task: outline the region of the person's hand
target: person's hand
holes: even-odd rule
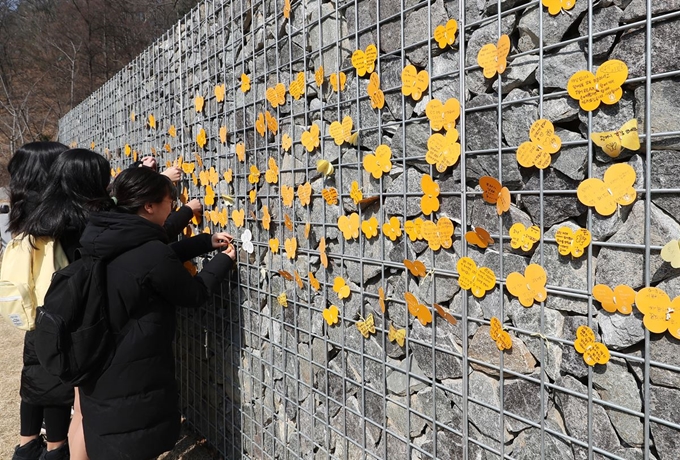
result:
[[[211,236],[212,247],[216,249],[227,248],[231,244],[233,240],[233,236],[225,232],[217,232]]]
[[[235,247],[233,243],[229,243],[227,247],[228,248],[221,252],[226,255],[229,256],[233,262],[236,258],[236,251]]]
[[[194,215],[201,215],[203,210],[203,206],[201,202],[197,199],[193,199],[186,203],[186,204],[192,211]]]
[[[160,174],[162,174],[168,177],[173,182],[177,182],[181,179],[182,175],[182,170],[178,167],[174,166],[165,170]]]
[[[147,157],[143,157],[140,161],[142,166],[144,166],[152,169],[155,170],[157,169],[157,163],[156,159],[152,156],[145,156]]]

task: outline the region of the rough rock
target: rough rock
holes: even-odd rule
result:
[[[534,372],[536,362],[531,353],[520,339],[511,334],[513,344],[511,349],[502,352],[498,350],[495,342],[491,339],[489,331],[489,326],[480,326],[469,344],[468,352],[468,356],[473,359],[477,359],[486,363],[485,365],[481,365],[474,363],[470,364],[474,369],[496,377],[501,373],[498,370],[488,366],[500,366],[500,355],[503,354],[504,364],[504,369],[523,374],[530,374]]]
[[[567,83],[570,77],[576,72],[587,68],[586,56],[578,43],[572,43],[562,48],[558,49],[555,53],[551,53],[544,55],[543,62],[543,83],[545,88],[558,88],[562,89],[567,87]],[[540,72],[537,72],[537,79],[540,78]]]
[[[512,437],[508,431],[507,423],[501,426],[499,417],[497,412],[474,402],[469,402],[469,408],[468,415],[471,421],[482,433],[495,440],[501,433],[504,437],[503,442],[509,441]],[[469,377],[469,396],[492,407],[500,407],[500,388],[499,381],[480,372],[472,372]]]
[[[680,424],[680,391],[676,389],[662,387],[652,386],[650,394],[651,408],[651,415],[672,422],[676,424]],[[663,460],[680,458],[680,439],[677,435],[677,430],[658,423],[651,422],[651,433],[654,440],[659,458]]]
[[[680,150],[680,135],[677,134],[680,129],[680,122],[677,111],[680,106],[680,78],[671,79],[655,80],[651,82],[651,133],[655,136],[651,137],[651,145],[653,149],[659,149]],[[646,106],[646,90],[644,85],[635,88],[635,116],[638,120],[638,133],[645,134]],[[645,150],[644,139],[641,139],[641,149]],[[662,135],[669,132],[675,132],[675,135]]]
[[[592,27],[591,32],[594,34],[605,32],[618,27],[623,11],[615,5],[604,8],[594,9],[592,16]],[[616,34],[608,33],[607,35],[601,36],[593,39],[593,59],[600,59],[606,56],[614,43],[616,38]],[[588,24],[587,17],[583,19],[579,27],[579,32],[581,36],[588,36]],[[585,42],[585,50],[587,53],[587,42]]]
[[[516,415],[528,420],[538,423],[546,416],[549,402],[548,392],[544,392],[545,396],[543,409],[541,411],[541,404],[539,395],[541,390],[540,383],[523,379],[504,379],[504,409],[508,412]],[[529,427],[529,425],[515,418],[508,414],[507,419],[510,431],[517,432]],[[533,374],[531,377],[536,380],[540,379],[539,374]]]
[[[520,35],[518,46],[519,50],[523,52],[539,48],[539,40],[541,29],[539,19],[539,9],[542,15],[543,31],[542,29],[543,47],[556,44],[562,41],[568,30],[580,19],[581,15],[588,7],[587,3],[583,2],[576,2],[575,7],[566,14],[559,14],[555,16],[550,16],[547,9],[541,5],[527,8],[520,19],[518,27]]]
[[[553,194],[544,194],[542,204],[538,193],[534,193],[522,196],[522,202],[523,206],[527,211],[535,224],[541,226],[540,215],[541,205],[543,208],[543,219],[542,224],[545,229],[570,218],[578,216],[584,212],[585,208],[573,195]],[[578,186],[578,182],[553,169],[547,169],[543,174],[543,186],[545,190],[576,190]],[[525,190],[530,191],[536,191],[540,190],[540,179],[538,175],[532,175],[525,185]]]
[[[618,313],[613,314],[600,309],[598,318],[602,333],[603,341],[610,349],[616,350],[623,349],[641,342],[644,340],[644,328],[642,324],[642,316],[635,308],[631,315],[622,315]]]
[[[512,446],[512,457],[518,460],[533,460],[541,457],[542,452],[545,459],[573,460],[574,456],[570,445],[561,438],[551,434],[546,433],[544,437],[541,436],[541,430],[537,428],[530,428],[521,432],[514,440]],[[550,421],[546,421],[546,426],[552,430],[558,432],[564,432],[556,423]]]
[[[502,128],[504,140],[509,146],[516,147],[522,143],[529,140],[529,131],[533,122],[538,119],[537,101],[531,101],[523,102],[523,100],[531,98],[531,94],[521,89],[513,89],[504,99],[505,104],[515,101],[520,101],[515,104],[506,105],[502,113],[502,119],[503,123]]]
[[[555,131],[562,141],[562,147],[558,152],[552,155],[551,167],[572,179],[576,181],[581,181],[585,178],[587,166],[588,150],[587,145],[564,145],[568,142],[578,142],[582,143],[584,140],[580,134],[562,128],[556,127]]]

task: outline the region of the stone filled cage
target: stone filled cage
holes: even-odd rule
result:
[[[191,231],[226,229],[248,247],[244,229],[251,230],[253,252],[239,251],[238,268],[206,307],[178,312],[176,351],[182,410],[188,420],[224,458],[680,459],[680,347],[672,303],[665,311],[670,332],[649,332],[641,302],[628,314],[606,311],[594,296],[594,286],[657,287],[673,299],[680,294],[678,248],[669,247],[670,263],[661,257],[662,248],[680,237],[680,48],[680,3],[675,0],[576,0],[574,6],[553,14],[538,0],[345,0],[205,1],[94,94],[60,120],[59,140],[107,154],[115,173],[138,157],[154,154],[160,165],[185,163],[186,174],[177,187],[189,197],[215,202]],[[567,92],[568,81],[579,70],[596,70],[609,59],[626,62],[628,70],[619,102],[586,112]],[[629,164],[635,172],[635,200],[605,217],[579,201],[576,191],[586,178],[601,178],[611,164]],[[461,153],[454,164],[432,165],[431,158],[453,158],[434,145],[428,101],[458,99],[460,112],[455,124]],[[562,145],[545,169],[518,165],[517,153],[538,118],[551,121]],[[547,298],[526,309],[508,289],[511,272],[524,273],[528,264],[542,265],[547,275]],[[616,130],[636,118],[641,146],[612,158],[590,140],[590,134]],[[495,272],[495,284],[480,298],[459,287],[459,262],[464,256]],[[476,59],[484,44],[496,44],[503,33],[511,39],[505,72],[486,79]],[[588,325],[610,352],[610,362],[589,367],[574,346],[577,328]],[[353,53],[376,45],[375,69],[385,101],[381,110],[369,95],[371,79],[353,66]],[[416,219],[438,222],[447,216],[454,224],[454,235],[439,248],[418,237]],[[479,183],[483,175],[498,178],[509,190],[511,207],[499,217],[496,206],[485,202]],[[580,257],[558,253],[559,229],[589,229],[593,239]],[[409,64],[428,72],[420,101],[402,92],[402,70]],[[392,166],[377,179],[362,166],[381,144],[390,147]],[[513,223],[539,227],[540,236],[530,249],[513,248]],[[424,216],[422,178],[430,175],[439,187],[440,208]],[[290,207],[282,197],[283,188],[308,183],[313,191],[308,205],[296,194]],[[495,242],[482,249],[466,242],[465,234],[477,227],[487,228]],[[511,336],[512,348],[501,352],[491,335],[493,316]],[[374,227],[352,239],[353,213]],[[346,75],[345,90],[335,91],[329,79],[342,71]],[[433,318],[427,326],[409,312],[407,291],[415,296],[412,312]],[[301,72],[305,81],[298,100],[288,90]],[[413,276],[403,260],[422,261],[426,271]],[[308,151],[313,123],[320,128],[320,145]],[[338,322],[330,327],[323,316],[338,306]],[[322,197],[323,188],[338,190],[338,204]],[[350,296],[339,299],[338,276],[349,286]],[[447,309],[456,321],[448,321],[434,310],[435,303]],[[364,338],[356,323],[367,328],[372,314],[375,330]],[[356,204],[351,192],[354,181],[366,199]],[[270,181],[271,157],[279,169],[276,184]],[[352,129],[331,125],[350,115]],[[406,332],[400,347],[389,328]],[[242,92],[242,73],[250,77],[250,91]],[[278,82],[286,89],[283,103],[275,95]],[[458,26],[437,32],[452,18]],[[204,108],[197,112],[196,96],[204,97]],[[329,267],[321,265],[324,241]],[[275,253],[269,240],[277,238],[281,248]],[[293,236],[298,243],[294,258],[290,258]],[[223,84],[223,102],[214,89]],[[359,68],[371,67],[359,57]]]

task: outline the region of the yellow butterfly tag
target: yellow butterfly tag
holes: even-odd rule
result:
[[[591,133],[591,140],[597,145],[602,148],[605,153],[610,157],[615,158],[619,156],[623,148],[633,151],[639,150],[640,144],[638,133],[638,120],[634,118],[625,123],[619,130],[614,131]]]
[[[376,329],[375,327],[373,314],[372,313],[366,318],[356,322],[356,326],[359,331],[364,337],[364,338],[368,339],[370,334],[376,334]]]

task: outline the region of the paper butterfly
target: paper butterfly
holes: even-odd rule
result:
[[[484,296],[488,290],[492,290],[496,282],[496,277],[493,271],[487,267],[477,267],[476,263],[470,257],[461,257],[457,263],[457,270],[459,274],[458,283],[461,288],[465,290],[470,290],[475,297],[480,298]]]
[[[338,226],[346,240],[354,239],[358,238],[359,234],[360,220],[358,213],[351,213],[349,217],[344,215],[339,217],[338,222]]]
[[[322,189],[321,194],[324,199],[328,205],[337,205],[338,203],[338,194],[337,189],[336,189],[332,187],[328,188]]]
[[[242,227],[244,222],[245,214],[244,210],[238,210],[234,209],[236,210],[232,210],[232,214],[231,216],[235,226],[238,228]]]
[[[402,85],[402,94],[405,96],[411,96],[416,101],[420,100],[424,91],[426,90],[429,84],[429,76],[427,71],[423,70],[419,72],[416,69],[414,65],[407,65],[403,70],[401,75]]]
[[[460,114],[460,104],[458,100],[454,98],[449,98],[444,104],[438,99],[431,99],[426,106],[426,115],[430,122],[431,129],[435,131],[439,131],[443,128],[447,131],[454,129],[456,125],[456,121]]]
[[[438,211],[440,206],[439,198],[440,190],[439,185],[433,181],[432,177],[426,174],[421,177],[421,188],[423,192],[423,196],[421,197],[420,206],[422,211],[425,215],[429,215],[433,212]]]
[[[452,245],[452,238],[454,230],[453,222],[447,217],[441,217],[436,224],[431,221],[424,221],[422,225],[422,236],[428,243],[431,250],[436,251],[442,247],[446,249],[450,248]]]
[[[293,223],[289,215],[285,213],[284,218],[284,224],[287,229],[291,231],[293,231]]]
[[[322,237],[319,242],[318,249],[320,255],[320,259],[321,263],[324,268],[328,268],[328,258],[326,252],[326,244],[325,237]]]
[[[312,123],[308,131],[303,131],[301,137],[301,141],[304,146],[308,152],[312,152],[315,148],[319,147],[320,142],[319,138],[320,130],[317,124]]]
[[[305,225],[304,230],[304,236],[307,240],[309,238],[309,234],[311,229],[311,223],[307,222]]]
[[[379,300],[379,304],[381,308],[383,315],[386,311],[386,306],[385,302],[386,302],[384,289],[380,286],[378,289]]]
[[[680,240],[670,240],[662,249],[660,255],[663,260],[670,263],[673,268],[680,268]]]
[[[465,238],[468,243],[475,245],[483,249],[494,243],[494,241],[491,237],[488,231],[481,227],[475,227],[474,231],[470,231],[465,233]]]
[[[290,1],[291,0],[285,0],[284,3],[283,11],[283,15],[286,19],[290,19],[291,6]]]
[[[235,145],[235,151],[238,159],[241,163],[245,161],[245,144],[241,142]]]
[[[404,229],[408,236],[411,241],[423,240],[423,234],[422,230],[423,226],[423,219],[417,218],[412,221],[410,220],[405,221]]]
[[[390,327],[388,334],[388,339],[391,343],[396,341],[400,347],[403,347],[405,343],[406,331],[405,329],[396,329],[391,322]]]
[[[609,157],[614,158],[618,157],[624,147],[629,150],[636,151],[640,149],[640,143],[638,135],[638,123],[636,117],[625,123],[619,130],[614,131],[591,133],[591,140],[602,149]]]
[[[269,240],[269,246],[272,253],[278,253],[279,249],[280,242],[279,242],[278,238],[273,238]]]
[[[278,272],[284,279],[288,281],[292,281],[294,279],[293,275],[289,272],[281,269]]]
[[[284,104],[285,102],[286,91],[284,83],[278,83],[273,87],[267,88],[266,93],[266,98],[273,108],[276,108]]]
[[[251,204],[255,204],[257,195],[257,189],[255,188],[251,190],[250,189],[249,196],[250,202]],[[254,216],[253,218],[255,218]]]
[[[225,86],[224,84],[222,85],[216,85],[214,91],[214,92],[217,102],[222,102],[224,101],[225,93]]]
[[[306,206],[310,204],[312,190],[311,183],[307,182],[299,185],[297,190],[297,194],[299,199],[302,206]]]
[[[267,110],[264,115],[265,117],[266,125],[268,130],[274,134],[278,133],[278,122],[274,116]]]
[[[351,184],[350,189],[350,196],[352,199],[355,205],[359,203],[363,198],[363,194],[359,186],[357,181],[353,181]]]
[[[203,161],[201,155],[196,152],[194,152],[195,159],[196,159],[200,168],[203,168]]]
[[[226,126],[221,126],[219,129],[219,137],[222,144],[226,144],[228,131]]]
[[[177,133],[176,132],[176,128],[174,125],[170,125],[170,126],[168,129],[168,134],[173,138],[175,138]]]
[[[265,117],[263,113],[259,113],[255,123],[255,126],[256,130],[261,137],[264,137],[266,132],[266,128]]]
[[[359,331],[365,338],[369,338],[369,334],[375,334],[376,332],[373,315],[371,312],[365,320],[361,320],[356,322],[356,326]]]
[[[372,72],[370,76],[369,83],[367,86],[367,91],[370,101],[372,109],[373,108],[383,109],[385,101],[384,92],[380,88],[380,80],[379,76],[376,72]]]
[[[249,183],[253,184],[257,184],[259,182],[260,176],[260,172],[258,168],[254,165],[250,165],[250,174],[248,175],[248,179]]]
[[[384,235],[392,241],[394,241],[402,235],[401,224],[398,218],[393,216],[388,221],[384,223],[382,228]]]
[[[568,255],[570,254],[574,257],[581,257],[585,252],[585,248],[591,243],[591,233],[586,229],[580,228],[574,232],[569,226],[563,226],[558,229],[555,235],[555,238],[558,245],[558,252],[562,255]]]
[[[433,305],[438,314],[445,320],[451,324],[453,325],[457,324],[457,321],[455,317],[451,314],[450,310],[446,309],[440,305],[436,303],[433,304]]]
[[[492,339],[496,342],[497,348],[501,351],[513,348],[512,347],[512,339],[507,331],[503,330],[502,325],[500,321],[497,317],[491,317],[490,322],[490,335]]]
[[[148,124],[149,128],[154,129],[156,129],[156,122],[155,118],[153,114],[149,114],[148,119]],[[91,146],[91,150],[94,150],[94,142],[92,142]]]
[[[548,7],[548,11],[550,15],[555,15],[559,14],[562,10],[566,11],[570,10],[575,6],[576,0],[542,0],[543,6]]]
[[[299,288],[302,289],[304,288],[304,284],[302,280],[302,279],[297,271],[297,269],[294,273],[295,280]]]
[[[243,93],[245,93],[250,90],[251,85],[249,76],[244,73],[242,73],[241,78],[240,88]]]
[[[181,169],[185,172],[183,173],[190,174],[194,171],[195,167],[195,165],[192,161],[192,163],[182,163]]]
[[[636,180],[636,173],[633,167],[626,163],[618,163],[609,167],[605,173],[603,180],[595,178],[590,178],[583,181],[577,188],[577,196],[580,202],[587,206],[595,206],[595,211],[604,216],[608,216],[612,214],[616,211],[618,205],[629,205],[633,203],[637,197],[635,189],[632,187]]]
[[[606,364],[610,358],[610,353],[606,346],[602,343],[595,341],[595,335],[592,329],[587,326],[583,325],[578,327],[576,334],[576,339],[574,342],[574,346],[577,352],[583,355],[584,362],[589,366],[593,366],[596,364]]]
[[[251,230],[247,229],[242,233],[241,238],[242,247],[248,254],[252,254],[254,250],[254,246],[252,242],[252,235]]]
[[[327,177],[333,174],[334,172],[334,167],[328,160],[322,159],[321,160],[317,160],[317,171]]]
[[[338,323],[339,311],[338,307],[332,304],[330,307],[323,310],[322,313],[323,317],[329,326],[331,326]]]
[[[131,111],[130,116],[131,121],[134,122],[136,119],[136,115],[134,111]],[[71,148],[75,148],[77,147],[77,143],[75,141],[70,144],[72,144]]]
[[[340,72],[339,74],[333,73],[329,76],[329,80],[334,92],[344,91],[347,78],[345,72]]]
[[[124,152],[127,157],[129,157],[132,151],[131,146],[128,144],[127,143],[124,147]]]
[[[511,200],[510,193],[507,187],[503,187],[499,181],[490,176],[484,176],[479,179],[479,184],[483,192],[482,197],[487,203],[496,204],[497,214],[500,215],[510,209],[510,204]]]
[[[271,218],[268,208],[265,204],[262,208],[263,215],[262,220],[262,225],[265,230],[270,230]]]
[[[277,296],[277,301],[280,306],[284,307],[288,307],[287,295],[286,292],[283,292]]]
[[[671,301],[667,293],[660,289],[655,287],[647,287],[640,290],[636,295],[635,301],[637,309],[644,315],[643,321],[644,325],[650,332],[657,333],[662,333],[668,330],[676,339],[680,339],[680,296],[676,297]]]
[[[410,314],[417,318],[423,326],[427,326],[427,324],[432,322],[432,314],[430,310],[423,304],[421,304],[413,294],[409,292],[405,292],[404,297]]]
[[[458,27],[458,25],[455,19],[449,19],[445,25],[438,25],[435,29],[433,34],[434,38],[437,42],[440,49],[444,49],[447,45],[449,46],[453,45]]]
[[[375,216],[367,220],[361,222],[361,229],[367,239],[370,239],[377,236],[379,228],[380,228],[378,220]]]
[[[376,179],[380,179],[384,173],[388,173],[392,168],[391,157],[392,153],[390,147],[384,144],[382,144],[376,148],[374,154],[369,154],[363,157],[363,167],[368,172]]]
[[[202,112],[204,105],[204,99],[203,97],[199,95],[200,96],[196,96],[194,100],[195,110],[198,114],[198,112]]]
[[[322,87],[324,80],[324,71],[323,66],[319,66],[315,73],[315,81],[318,87]]]
[[[535,301],[542,302],[547,298],[547,292],[545,288],[547,277],[545,270],[539,264],[530,264],[525,269],[525,274],[523,275],[518,272],[509,273],[506,279],[506,285],[510,294],[516,297],[524,307],[531,307]]]
[[[375,63],[378,53],[375,45],[372,44],[367,46],[365,52],[360,49],[356,50],[352,55],[351,60],[353,66],[357,71],[358,76],[362,77],[368,73],[369,74],[373,72],[375,68]]]
[[[569,80],[567,84],[567,90],[569,95],[573,98],[579,100],[580,108],[586,111],[591,111],[597,109],[601,103],[611,105],[619,101],[623,93],[621,86],[626,80],[628,75],[628,69],[626,64],[619,60],[608,60],[601,65],[594,76],[590,71],[582,70],[575,73]]]
[[[350,287],[346,283],[346,281],[341,277],[339,276],[334,278],[333,290],[337,295],[339,299],[343,299],[347,298],[351,294]]]
[[[288,259],[295,259],[296,255],[297,245],[297,239],[294,237],[289,238],[285,239],[284,243],[285,251],[286,249],[286,254]]]
[[[486,78],[492,78],[497,74],[503,74],[507,66],[507,57],[509,53],[511,44],[508,35],[503,34],[498,40],[497,45],[491,44],[487,44],[482,47],[478,53],[477,60],[478,65],[483,68],[483,73]]]
[[[316,277],[315,277],[314,273],[310,271],[308,274],[310,285],[315,291],[319,291],[320,287],[320,283]]]
[[[356,139],[357,135],[352,135],[353,119],[349,116],[345,116],[341,122],[337,121],[332,122],[329,128],[329,132],[331,136],[334,140],[335,144],[339,146],[346,142],[352,144]]]
[[[632,312],[632,306],[635,301],[636,293],[632,288],[626,285],[618,285],[613,290],[606,285],[602,284],[594,285],[592,292],[595,299],[601,303],[603,309],[611,313],[613,313],[617,311],[622,314],[627,315]]]
[[[201,128],[198,133],[196,139],[196,141],[200,148],[204,147],[207,141],[206,134],[205,130]]]
[[[541,234],[540,228],[535,225],[527,228],[520,222],[513,224],[509,230],[509,235],[511,238],[511,247],[514,249],[520,249],[525,252],[531,250],[534,244],[540,240]]]
[[[403,263],[404,265],[413,276],[418,277],[422,277],[427,274],[427,270],[423,262],[418,260],[412,261],[404,258]]]
[[[215,201],[215,193],[213,189],[210,185],[207,185],[204,199],[204,203],[209,206],[210,206],[214,205]]]
[[[278,181],[279,170],[276,161],[273,157],[269,157],[268,163],[269,169],[266,170],[265,174],[265,178],[266,182],[272,184],[276,184]]]
[[[561,139],[555,134],[554,125],[548,120],[544,119],[540,119],[532,123],[529,134],[531,140],[520,145],[516,154],[517,160],[520,165],[527,168],[534,166],[540,169],[545,169],[551,164],[551,155],[557,152],[561,147]]]
[[[427,163],[435,166],[438,172],[445,172],[447,168],[455,164],[459,159],[461,150],[458,141],[458,130],[452,129],[444,135],[437,133],[432,134],[428,140],[428,150],[425,157]]]
[[[295,100],[299,100],[305,92],[305,76],[304,72],[299,72],[294,80],[291,81],[289,87],[289,92]]]
[[[292,207],[293,205],[294,195],[294,191],[293,187],[286,185],[282,185],[280,191],[283,205],[287,207]]]

